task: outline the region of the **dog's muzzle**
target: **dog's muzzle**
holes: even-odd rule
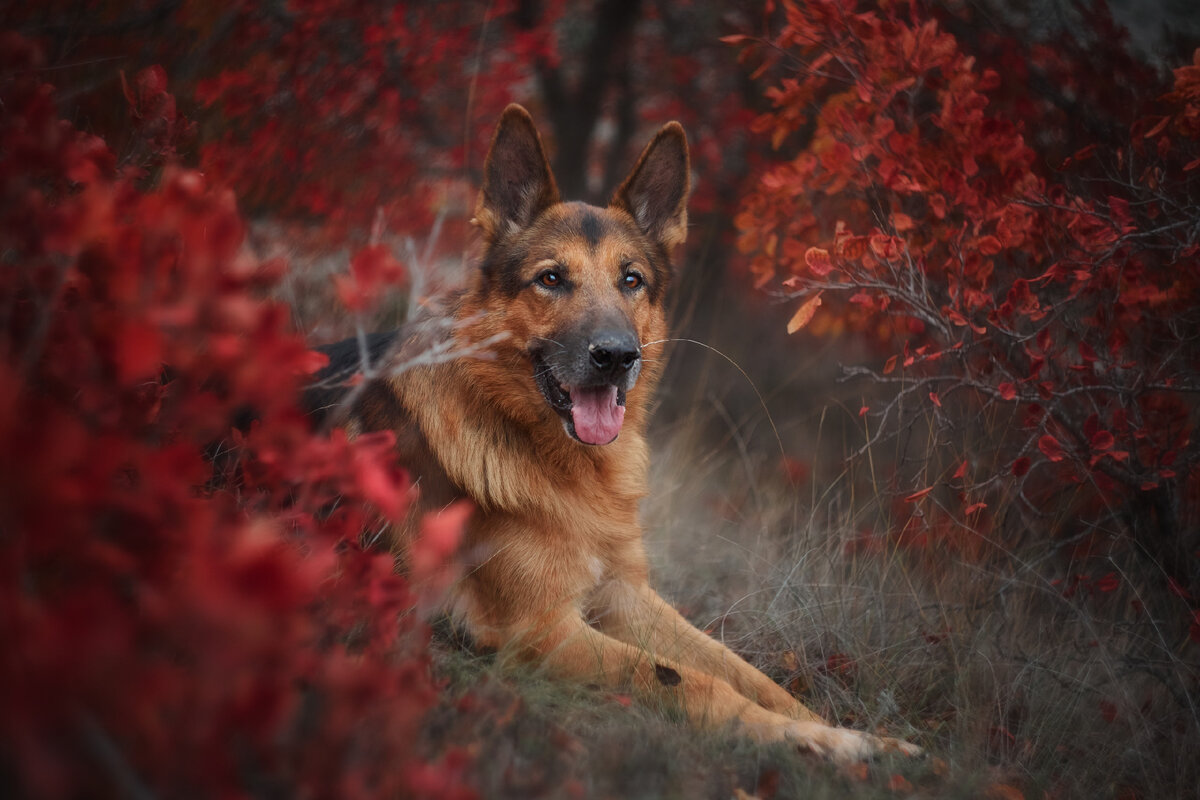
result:
[[[641,368],[641,350],[636,336],[629,330],[593,332],[590,336],[569,336],[545,340],[545,345],[531,352],[535,381],[547,402],[559,415],[569,435],[583,443],[593,445],[608,444],[617,438],[623,424],[627,391],[633,387]]]

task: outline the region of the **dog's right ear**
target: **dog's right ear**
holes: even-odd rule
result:
[[[478,198],[473,222],[480,227],[488,247],[530,225],[544,209],[559,202],[559,193],[538,132],[528,112],[518,104],[510,104],[505,110],[496,128],[485,163],[483,182]]]

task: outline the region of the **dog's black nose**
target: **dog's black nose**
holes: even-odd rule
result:
[[[640,358],[640,350],[636,337],[625,334],[606,334],[593,338],[588,348],[591,363],[600,377],[607,379],[617,379],[630,370]]]

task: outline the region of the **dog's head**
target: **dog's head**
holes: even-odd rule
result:
[[[669,123],[656,134],[606,208],[561,200],[539,134],[525,109],[513,104],[505,110],[492,140],[475,214],[487,248],[468,304],[488,319],[485,328],[508,336],[499,359],[523,375],[526,399],[541,402],[558,415],[568,435],[585,444],[604,445],[618,438],[629,407],[640,415],[647,391],[634,388],[652,382],[665,333],[664,295],[671,278],[670,252],[686,238],[689,167],[686,137],[678,123]]]

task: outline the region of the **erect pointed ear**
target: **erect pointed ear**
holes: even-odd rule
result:
[[[528,226],[546,208],[559,202],[558,190],[539,135],[528,112],[520,105],[510,104],[503,113],[495,131],[485,163],[483,183],[477,202],[474,221],[482,230],[488,246],[499,240]]]
[[[644,150],[630,175],[615,193],[610,205],[627,211],[646,234],[659,243],[669,252],[687,238],[687,217],[686,204],[689,191],[690,173],[688,149],[684,130],[678,122],[670,122],[663,127]]]

